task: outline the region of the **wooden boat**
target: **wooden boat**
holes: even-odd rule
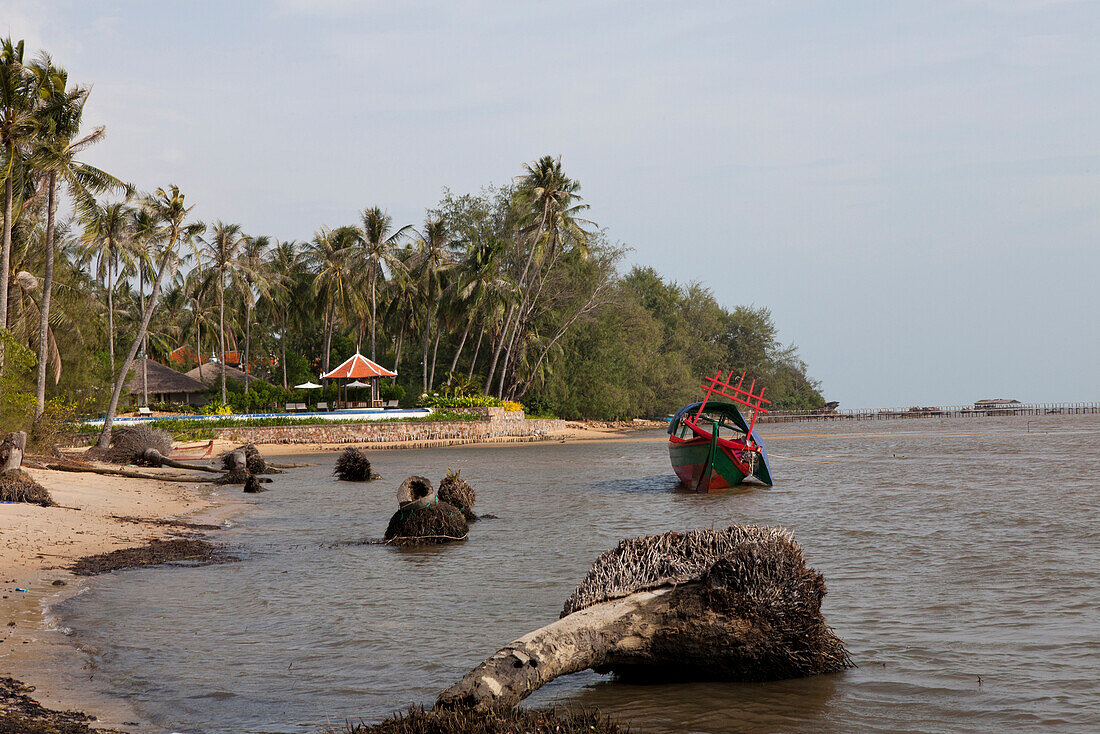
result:
[[[768,412],[763,406],[771,402],[763,398],[764,388],[754,394],[755,379],[746,390],[744,372],[736,384],[732,384],[733,372],[723,382],[721,370],[713,377],[706,377],[701,387],[707,391],[703,401],[685,406],[679,410],[670,423],[668,449],[673,468],[685,488],[703,492],[715,491],[736,486],[751,477],[771,487],[772,483],[766,448],[755,431],[755,423],[759,414]],[[742,405],[752,409],[752,419],[747,422],[737,406]],[[733,402],[713,400],[715,395]]]
[[[179,458],[193,459],[209,457],[212,453],[214,440],[212,439],[204,443],[189,445],[176,444],[171,451],[171,458],[181,459]]]

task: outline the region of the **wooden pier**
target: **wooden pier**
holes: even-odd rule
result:
[[[913,407],[905,408],[802,411],[785,411],[777,410],[759,416],[758,423],[777,423],[807,421],[851,421],[912,419],[921,418],[1029,416],[1079,414],[1100,414],[1100,402],[1078,402],[1074,403],[1042,403],[1006,405],[986,407],[965,406]]]

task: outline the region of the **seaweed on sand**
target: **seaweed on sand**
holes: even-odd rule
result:
[[[334,468],[333,473],[338,479],[346,481],[368,481],[382,478],[372,470],[371,463],[363,451],[355,447],[345,447],[337,458]]]
[[[56,504],[46,489],[26,472],[21,469],[17,469],[0,474],[0,502],[12,502],[36,504],[46,507],[56,506]]]
[[[476,493],[472,486],[460,476],[460,470],[449,470],[439,485],[438,496],[441,501],[447,502],[459,508],[468,522],[474,522],[480,518],[473,512],[472,507],[476,499]]]
[[[628,729],[595,710],[553,711],[510,709],[471,710],[467,709],[447,710],[425,710],[420,707],[411,707],[407,711],[395,714],[380,723],[350,725],[343,731],[347,734],[585,734],[628,734]],[[336,730],[329,730],[327,734],[337,734]]]
[[[0,677],[0,734],[94,734],[103,730],[90,728],[87,723],[95,721],[95,717],[80,712],[52,710],[44,707],[28,695],[36,689],[10,677]]]
[[[107,553],[88,556],[79,559],[69,568],[76,576],[91,576],[122,569],[144,566],[185,562],[190,565],[207,565],[238,560],[217,547],[205,540],[194,538],[178,538],[166,540],[153,540],[144,546],[121,549]]]

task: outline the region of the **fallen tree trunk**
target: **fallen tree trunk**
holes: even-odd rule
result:
[[[247,453],[242,449],[237,449],[226,455],[223,459],[223,465],[228,471],[215,482],[218,484],[245,484],[252,475],[247,466]]]
[[[442,692],[437,699],[436,708],[490,708],[495,706],[512,707],[539,688],[557,677],[590,669],[603,669],[618,661],[637,660],[650,654],[653,636],[669,607],[667,596],[674,589],[666,587],[658,590],[642,592],[584,609],[530,633],[507,645],[464,676],[459,682]]]
[[[192,464],[178,461],[165,456],[158,450],[154,448],[149,448],[143,452],[142,457],[144,462],[150,466],[157,467],[166,466],[179,469],[199,471],[214,473],[221,473],[220,470],[214,467]]]
[[[44,463],[41,468],[52,470],[85,473],[91,473],[108,476],[118,476],[130,478],[149,479],[164,481],[208,483],[212,480],[207,477],[199,477],[164,475],[153,474],[127,469],[111,469],[84,465],[49,463]]]
[[[634,679],[671,681],[706,680],[763,681],[834,672],[853,665],[842,642],[826,624],[819,608],[826,589],[823,576],[807,566],[801,549],[784,529],[734,525],[724,530],[696,530],[623,540],[618,547],[601,555],[566,603],[559,620],[519,638],[492,655],[437,698],[436,708],[512,706],[546,683],[562,675],[588,669]]]

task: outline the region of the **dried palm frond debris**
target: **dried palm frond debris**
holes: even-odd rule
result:
[[[338,479],[346,481],[368,481],[382,478],[372,470],[371,463],[363,451],[355,447],[345,447],[337,458],[334,468],[333,473]]]
[[[154,449],[161,455],[166,457],[171,453],[173,441],[169,433],[161,429],[153,428],[147,425],[140,424],[133,426],[125,426],[113,429],[111,433],[111,444],[104,457],[109,463],[146,465],[145,454],[150,449]]]
[[[434,544],[465,540],[468,534],[468,525],[462,512],[457,507],[439,499],[429,479],[415,475],[407,478],[398,488],[399,510],[391,517],[383,538],[388,544],[404,546]]]
[[[0,502],[7,502],[37,504],[44,507],[57,506],[47,490],[24,470],[18,469],[0,473]]]
[[[467,709],[426,711],[420,707],[414,707],[404,712],[396,714],[378,724],[357,724],[340,731],[349,734],[606,734],[628,734],[628,729],[595,710],[553,711],[515,709],[506,708],[478,711]],[[337,734],[337,730],[329,730],[328,734]]]
[[[448,470],[448,472],[439,485],[438,496],[440,500],[452,504],[460,509],[468,522],[474,522],[480,518],[471,510],[476,498],[476,493],[472,486],[460,476],[460,470]]]

